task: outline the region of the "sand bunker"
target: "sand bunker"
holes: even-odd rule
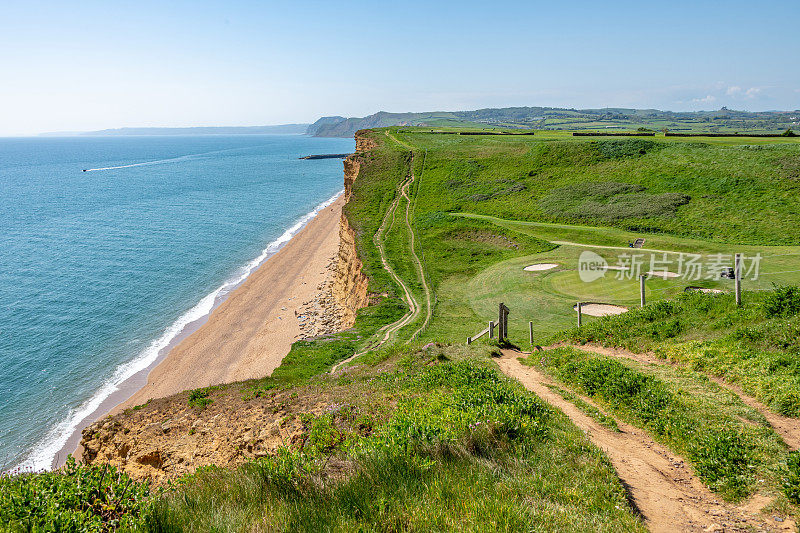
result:
[[[542,263],[540,264],[536,264],[525,267],[524,268],[525,271],[542,271],[551,269],[555,268],[559,266],[558,264],[550,263]]]
[[[614,266],[608,265],[604,267],[602,267],[606,270],[624,271],[629,270],[627,267],[621,266]]]
[[[670,278],[676,278],[681,277],[677,273],[666,271],[649,271],[645,273],[652,277],[660,277],[665,279]]]
[[[581,305],[581,310],[582,314],[599,317],[614,315],[619,315],[629,310],[625,307],[611,304],[591,303],[585,303]],[[573,307],[577,312],[577,305]]]

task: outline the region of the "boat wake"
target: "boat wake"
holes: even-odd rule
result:
[[[145,166],[149,166],[173,163],[187,161],[209,155],[238,150],[242,150],[242,148],[235,148],[231,149],[219,150],[195,154],[191,154],[165,159],[142,162],[114,166],[93,168],[83,169],[83,172],[94,172]]]
[[[240,284],[266,260],[279,250],[313,218],[322,210],[331,205],[345,191],[339,191],[332,197],[318,205],[311,211],[301,217],[279,237],[268,244],[261,254],[246,264],[232,277],[202,299],[190,309],[183,314],[143,351],[130,361],[117,367],[113,375],[86,401],[72,410],[66,418],[51,428],[23,461],[12,470],[19,471],[39,471],[53,468],[59,458],[58,454],[67,444],[70,438],[82,423],[97,413],[103,402],[122,387],[123,383],[154,364],[163,350],[182,332],[187,325],[208,315],[222,299]]]

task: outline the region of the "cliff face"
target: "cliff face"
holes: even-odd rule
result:
[[[251,459],[272,455],[282,446],[302,446],[304,427],[300,414],[306,413],[321,414],[333,399],[326,393],[301,388],[270,392],[262,397],[246,398],[247,391],[236,389],[228,393],[222,390],[212,392],[209,398],[213,402],[205,408],[189,407],[189,393],[185,392],[170,397],[151,400],[147,404],[98,421],[83,430],[81,443],[84,449],[82,460],[88,463],[101,463],[115,466],[135,478],[164,482],[208,465],[229,466]]]
[[[355,141],[356,143],[355,148],[356,152],[361,152],[368,151],[376,147],[376,142],[362,134],[362,130],[355,133]]]
[[[369,300],[367,291],[368,281],[366,277],[362,272],[362,263],[358,256],[355,241],[355,232],[350,225],[346,215],[342,213],[339,231],[340,241],[332,293],[339,305],[341,311],[340,322],[342,328],[346,329],[352,326],[355,321],[357,311],[368,305]]]
[[[360,162],[357,155],[353,154],[344,159],[343,163],[344,165],[344,188],[345,202],[349,202],[352,195],[352,187],[359,172],[360,168]],[[358,150],[358,140],[355,148]]]
[[[356,235],[345,213],[341,214],[339,233],[340,239],[336,269],[332,292],[341,310],[340,322],[343,329],[351,327],[355,321],[357,310],[369,305],[368,288],[368,280],[362,272],[363,263],[358,256],[356,245]],[[350,156],[344,160],[344,174],[345,200],[349,201],[352,195],[352,188],[360,170],[361,165],[358,153]],[[356,143],[356,152],[366,151],[374,147],[374,142],[357,133],[355,137]]]

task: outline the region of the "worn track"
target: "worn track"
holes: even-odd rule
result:
[[[694,476],[684,460],[651,439],[644,431],[618,420],[619,433],[606,428],[548,387],[552,380],[534,368],[523,365],[518,361],[519,352],[504,350],[498,364],[505,374],[516,379],[542,399],[566,414],[574,424],[587,433],[589,439],[606,453],[625,487],[633,504],[643,517],[648,528],[653,532],[712,531],[794,531],[793,521],[773,522],[759,515],[760,509],[766,502],[756,497],[744,505],[736,506],[722,502]],[[585,402],[595,405],[590,399],[582,397]]]
[[[392,267],[385,249],[385,243],[386,235],[394,226],[401,197],[406,200],[406,207],[404,217],[404,224],[409,236],[411,254],[425,294],[426,302],[426,315],[422,325],[410,338],[408,342],[414,339],[419,332],[426,327],[432,315],[432,292],[425,276],[423,264],[416,251],[416,237],[411,223],[413,202],[409,191],[416,178],[414,172],[414,156],[412,152],[408,175],[400,184],[396,191],[395,197],[387,210],[380,227],[372,239],[379,253],[383,267],[401,289],[403,299],[408,307],[408,311],[398,320],[385,326],[378,331],[384,335],[381,339],[364,350],[332,366],[331,373],[335,372],[342,366],[348,363],[357,357],[377,348],[389,341],[396,332],[420,318],[421,307],[408,285],[395,271]]]

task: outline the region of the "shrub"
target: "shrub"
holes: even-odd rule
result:
[[[200,388],[189,391],[188,405],[191,407],[195,407],[202,409],[213,403],[212,399],[208,397],[212,391],[217,390],[218,387],[213,386],[211,387]]]
[[[427,368],[410,378],[409,386],[431,391],[445,387],[444,391],[428,394],[424,398],[412,397],[401,402],[394,416],[381,431],[380,441],[401,449],[420,449],[425,447],[460,446],[475,450],[487,450],[486,439],[490,437],[496,449],[512,442],[520,443],[541,438],[546,432],[546,421],[551,411],[542,401],[528,393],[518,385],[514,385],[499,376],[496,371],[480,365],[459,362],[438,364]]]
[[[692,446],[690,451],[697,474],[716,491],[727,493],[739,498],[746,496],[749,492],[750,477],[749,466],[752,461],[752,444],[738,432],[732,429],[724,428],[717,428],[712,431],[704,431],[698,435],[698,441]]]
[[[763,305],[767,317],[787,317],[797,315],[800,311],[800,288],[793,286],[777,286],[766,298]]]
[[[790,453],[787,463],[787,472],[783,482],[783,490],[789,501],[796,504],[800,504],[800,452],[795,451]]]
[[[50,472],[0,476],[0,524],[23,531],[114,531],[120,528],[132,528],[140,524],[148,507],[149,486],[145,483],[136,482],[113,467],[79,464],[70,456],[62,469]]]

